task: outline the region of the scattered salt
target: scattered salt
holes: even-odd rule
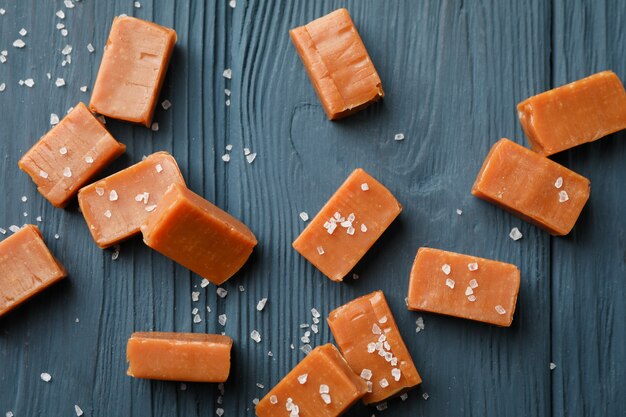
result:
[[[210,282],[205,278],[203,278],[200,285],[202,289],[203,288],[206,288],[209,284]]]
[[[18,39],[13,42],[13,46],[17,48],[22,48],[26,45],[24,41],[20,39]]]
[[[220,325],[225,326],[226,322],[227,322],[227,318],[226,314],[222,314],[218,316],[218,321]]]
[[[111,259],[114,261],[118,259],[119,257],[120,250],[120,246],[119,245],[115,245],[114,248],[114,250],[112,254]]]
[[[51,113],[50,116],[50,123],[53,127],[54,126],[58,124],[60,120],[58,115],[54,113]]]
[[[466,289],[465,294],[467,296],[471,295],[473,294],[473,290],[472,288],[468,286]]]
[[[37,216],[36,219],[37,222],[42,222],[42,218],[41,216]]]
[[[255,341],[257,343],[261,342],[261,336],[259,332],[257,330],[253,330],[250,334],[251,339]]]
[[[77,417],[81,417],[83,415],[83,411],[80,406],[76,405],[74,405],[75,412],[77,416]]]
[[[403,133],[397,133],[396,135],[395,133],[394,140],[399,141],[405,140],[404,139],[405,137]]]
[[[103,196],[105,192],[104,188],[100,187],[95,187],[96,194],[99,196]]]
[[[387,379],[385,378],[383,378],[379,381],[379,386],[380,384],[381,388],[385,388],[389,386],[389,383]]]
[[[384,402],[376,405],[376,409],[379,411],[383,411],[387,409],[388,407],[387,402]]]
[[[425,324],[423,319],[420,315],[416,321],[416,333],[419,333],[420,331],[425,329]]]
[[[71,45],[67,45],[62,49],[61,53],[64,55],[68,55],[72,52],[72,48],[73,49]]]
[[[472,279],[469,283],[469,287],[473,289],[477,288],[478,287],[478,283],[476,279]]]
[[[159,124],[157,122],[153,122],[151,126],[151,130],[156,132],[157,131],[159,130]]]
[[[6,84],[5,83],[1,83],[0,86],[0,92],[1,92],[5,91],[6,87]]]
[[[117,201],[118,199],[118,195],[116,191],[117,190],[111,190],[109,194],[109,200],[112,201]]]
[[[247,163],[248,162],[250,165],[256,158],[257,154],[256,153],[252,153],[246,156]]]
[[[400,397],[402,401],[406,401],[406,400],[408,397],[408,393],[403,393]]]
[[[392,377],[393,377],[396,382],[400,380],[401,376],[401,372],[400,369],[396,368],[393,368],[391,372]]]
[[[319,255],[323,255],[325,253],[323,248],[322,246],[318,246],[317,249]]]
[[[229,2],[229,6],[234,9],[236,6],[236,0],[230,0]]]
[[[11,225],[9,228],[10,231],[14,233],[18,232],[20,229],[21,228],[15,225]]]
[[[202,321],[201,317],[197,314],[193,317],[193,323],[197,323],[196,324],[201,322]]]
[[[42,170],[40,170],[39,175],[41,177],[45,179],[47,179],[49,176],[50,175],[46,172]]]
[[[25,28],[21,28],[19,32],[20,36],[26,36],[28,32],[27,31]]]
[[[49,373],[43,372],[45,373],[41,373],[40,378],[45,382],[50,382],[52,378],[52,377]]]
[[[300,213],[299,216],[303,222],[304,220],[305,222],[309,220],[309,218],[308,213],[303,211],[303,212]]]
[[[62,78],[57,78],[55,81],[56,88],[57,87],[61,87],[66,85],[65,80]]]
[[[70,178],[72,175],[71,169],[69,167],[65,167],[63,171],[63,175],[68,178]]]
[[[28,199],[27,196],[22,196],[21,199],[22,202],[27,202]]]
[[[230,160],[230,154],[225,154],[221,157],[224,162],[229,162]]]
[[[563,183],[563,179],[562,177],[558,177],[555,182],[554,184],[555,188],[560,189],[562,187]]]
[[[154,211],[156,209],[157,205],[152,204],[154,205],[149,205],[145,207],[145,211],[150,212]]]
[[[106,210],[104,213],[104,216],[108,218],[111,218],[112,214],[110,210]]]
[[[456,209],[457,216],[458,214],[459,216],[463,214],[463,211],[460,209]]]
[[[157,173],[161,173],[163,170],[163,168],[161,164],[157,164],[155,167]]]
[[[473,302],[477,301],[476,300],[476,296],[472,294],[472,295],[467,296],[468,301]]]
[[[193,302],[197,302],[199,299],[200,292],[193,291],[191,294],[191,297]]]
[[[553,370],[557,367],[555,363],[551,362],[550,361],[549,368],[551,370]]]
[[[306,383],[308,378],[308,374],[306,373],[297,377],[299,383],[303,385],[304,384]]]
[[[363,379],[368,381],[372,379],[371,378],[373,374],[371,370],[366,368],[364,368],[360,374],[360,377]]]
[[[495,305],[495,309],[498,314],[503,315],[507,312],[506,311],[501,305],[497,305],[496,307]]]
[[[87,92],[88,88],[86,85],[85,86],[81,86],[79,89],[80,91],[84,93],[85,92]]]
[[[559,202],[562,203],[568,201],[569,199],[568,193],[564,190],[563,190],[559,192]]]
[[[374,323],[372,327],[372,333],[376,335],[380,335],[382,332],[378,324]]]
[[[27,87],[32,88],[35,84],[34,80],[31,78],[27,78],[29,79],[24,80],[24,83]]]
[[[66,8],[71,9],[75,7],[74,3],[70,0],[64,0],[64,4]]]
[[[271,395],[269,399],[270,403],[272,404],[276,404],[278,403],[278,399],[277,399],[276,395]]]
[[[227,296],[228,292],[228,291],[223,288],[219,287],[216,290],[217,295],[221,298],[225,298]]]
[[[442,264],[441,270],[445,273],[443,274],[449,275],[451,271],[451,268],[449,264],[445,264],[443,266]]]
[[[141,3],[139,1],[135,1],[134,3],[134,7],[137,8],[141,8]]]
[[[428,400],[429,396],[429,394],[425,392],[425,393],[422,394],[422,397],[425,399],[423,400]]]
[[[267,302],[267,298],[261,298],[263,299],[259,300],[256,307],[257,311],[262,311],[264,308]]]
[[[87,46],[87,50],[91,53],[93,53],[95,50],[94,46],[90,43]]]
[[[455,281],[449,278],[447,278],[446,281],[446,286],[447,286],[452,289],[453,289],[455,285]]]
[[[161,104],[162,108],[165,110],[167,110],[172,107],[172,103],[168,100],[166,98]]]
[[[366,191],[369,190],[369,185],[366,183],[362,183],[361,186],[362,191]]]
[[[60,238],[59,234],[55,234],[54,237],[54,238],[58,240]]]
[[[232,77],[232,70],[229,68],[228,68],[223,71],[223,77],[229,79],[233,78]]]
[[[475,262],[468,264],[468,270],[471,271],[476,271],[478,268],[478,264]]]
[[[56,16],[61,19],[64,19],[65,18],[65,14],[63,10],[60,10],[56,12]]]

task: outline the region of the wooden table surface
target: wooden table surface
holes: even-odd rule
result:
[[[470,195],[470,188],[489,147],[502,136],[527,145],[514,105],[528,96],[607,68],[626,79],[626,2],[619,0],[429,0],[383,1],[238,0],[234,10],[226,0],[142,0],[138,9],[131,0],[82,0],[69,10],[62,1],[0,0],[0,50],[8,50],[7,63],[0,63],[0,139],[0,227],[39,222],[47,243],[69,270],[69,278],[0,320],[0,416],[11,409],[15,417],[72,416],[77,403],[88,416],[212,416],[222,406],[226,416],[253,416],[253,398],[260,398],[303,358],[300,323],[311,323],[311,308],[317,308],[324,316],[333,308],[373,290],[383,289],[424,383],[404,401],[392,400],[384,413],[357,404],[347,416],[626,416],[626,136],[623,132],[560,154],[553,159],[591,179],[592,196],[570,236],[556,238]],[[200,288],[200,278],[143,245],[139,237],[122,244],[117,261],[94,244],[75,202],[65,210],[52,208],[16,164],[21,155],[49,128],[50,113],[63,114],[80,100],[87,103],[113,17],[123,12],[177,29],[178,41],[161,97],[173,103],[171,110],[157,109],[158,132],[110,119],[106,125],[128,152],[105,171],[106,176],[160,149],[174,154],[190,188],[244,221],[259,238],[259,246],[246,266],[224,285],[228,297],[218,298],[215,287]],[[412,261],[419,246],[429,246],[515,263],[522,271],[521,291],[512,327],[504,329],[463,320],[407,311],[404,304]],[[312,217],[353,169],[361,166],[389,187],[405,210],[354,270],[361,278],[340,284],[331,282],[294,251],[290,244],[305,226],[297,215],[304,210]],[[342,6],[348,7],[381,77],[386,94],[385,100],[344,121],[328,122],[289,37],[288,30]],[[235,339],[233,368],[220,405],[218,386],[136,380],[126,376],[125,343],[134,330],[225,332]],[[325,323],[312,339],[314,347],[333,340]],[[23,50],[12,46],[22,26],[28,31]],[[525,237],[517,243],[508,237],[511,227],[519,227]],[[62,67],[64,46],[72,45],[72,63]],[[244,146],[258,155],[251,165],[243,157]],[[230,163],[221,160],[226,144],[233,144]],[[423,317],[426,330],[416,334],[416,318]],[[257,328],[263,339],[258,345],[248,335]],[[269,300],[262,313],[254,308],[263,296]],[[191,310],[198,307],[202,321],[194,325]],[[42,371],[53,375],[50,384],[39,379]],[[35,80],[32,89],[17,83],[28,78]],[[218,315],[227,314],[225,328],[218,324]],[[63,23],[69,32],[64,38],[56,23]],[[225,68],[232,68],[232,80],[222,76]],[[200,291],[199,302],[192,302],[191,291]],[[66,86],[56,88],[55,78],[64,78]],[[406,140],[394,142],[394,134],[403,132]]]

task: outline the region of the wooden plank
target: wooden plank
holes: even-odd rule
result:
[[[556,155],[556,160],[591,179],[592,187],[591,198],[571,236],[552,241],[552,324],[553,330],[552,355],[557,366],[553,373],[554,415],[612,416],[626,415],[626,388],[622,382],[626,377],[626,327],[623,320],[626,315],[624,278],[626,274],[626,220],[624,216],[624,161],[626,157],[626,134],[621,132],[595,142]],[[568,1],[556,0],[554,7],[554,60],[553,85],[560,85],[605,69],[614,70],[622,80],[626,80],[626,64],[623,59],[624,34],[623,29],[626,17],[626,3],[616,0],[588,1],[584,0]]]

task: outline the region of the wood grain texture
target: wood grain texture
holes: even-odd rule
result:
[[[79,404],[88,416],[211,416],[222,406],[226,416],[254,416],[252,400],[261,397],[305,355],[297,349],[314,306],[325,317],[330,310],[362,294],[383,289],[424,383],[404,401],[392,400],[384,413],[358,405],[347,416],[617,416],[626,413],[624,302],[626,247],[623,215],[626,147],[623,132],[554,158],[592,179],[592,197],[571,237],[555,238],[470,195],[470,188],[489,147],[502,136],[526,144],[514,106],[527,96],[607,67],[626,79],[626,65],[622,61],[626,7],[618,0],[512,0],[340,1],[238,0],[235,10],[224,0],[141,0],[141,8],[134,8],[131,1],[80,1],[69,11],[60,0],[48,2],[0,0],[0,50],[8,49],[8,62],[0,65],[0,82],[8,85],[0,95],[0,171],[7,173],[1,180],[0,227],[31,222],[41,214],[44,239],[69,270],[69,278],[0,320],[0,414],[12,409],[16,417],[73,415],[73,404]],[[64,210],[55,209],[39,195],[27,175],[17,171],[17,160],[49,127],[49,113],[62,114],[79,100],[89,101],[78,87],[93,84],[113,15],[126,13],[177,29],[178,41],[161,97],[174,103],[170,110],[157,109],[158,132],[112,120],[106,126],[129,149],[103,175],[110,174],[159,149],[173,153],[190,188],[247,223],[260,242],[248,264],[224,286],[228,297],[218,298],[214,286],[200,288],[200,278],[144,246],[138,237],[121,245],[117,261],[94,244],[75,203]],[[404,305],[411,265],[418,246],[430,246],[515,263],[522,271],[521,292],[512,328],[505,329],[434,315],[409,312]],[[355,167],[362,167],[387,186],[404,206],[404,212],[354,270],[361,278],[341,284],[331,282],[292,249],[290,244],[305,226],[297,214],[305,210],[312,217]],[[288,30],[342,6],[348,8],[383,82],[386,98],[364,111],[341,122],[328,122],[288,35]],[[218,386],[135,380],[126,376],[125,344],[132,331],[225,332],[235,340],[232,375],[220,399]],[[327,326],[322,322],[313,346],[333,340]],[[22,26],[29,31],[24,50],[11,47]],[[66,44],[73,45],[72,64],[63,68],[61,51]],[[66,39],[55,28],[59,8],[65,10]],[[518,226],[525,237],[516,243],[507,237],[511,227]],[[259,155],[251,165],[245,161],[244,146]],[[422,315],[427,329],[415,334],[415,320]],[[233,145],[229,164],[220,160],[228,143]],[[19,87],[18,80],[33,77],[34,88]],[[254,308],[262,296],[270,298],[262,313]],[[263,339],[258,345],[248,335],[257,328]],[[202,322],[193,324],[192,309],[198,307]],[[53,374],[48,385],[39,379],[41,371]],[[56,89],[55,77],[63,77],[68,85]],[[232,80],[222,77],[224,68],[232,68]],[[224,328],[217,321],[221,313],[229,317]],[[403,143],[392,140],[397,132],[406,134]],[[200,291],[199,302],[192,302],[191,291]],[[97,49],[92,55],[85,48],[90,41]],[[232,90],[229,107],[223,89]],[[549,372],[549,361],[557,363],[556,371]]]

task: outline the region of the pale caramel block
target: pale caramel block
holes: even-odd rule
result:
[[[247,226],[232,216],[188,189],[184,185],[172,184],[162,198],[157,208],[146,219],[141,228],[144,241],[148,246],[186,267],[217,285],[223,283],[239,270],[249,257],[258,241]]]
[[[137,18],[125,16],[115,18],[113,23],[93,90],[90,107],[93,111],[109,117],[142,124],[148,127],[151,126],[153,115],[177,38],[174,30]]]
[[[485,160],[472,189],[472,194],[501,207],[517,216],[542,228],[554,235],[566,235],[571,231],[589,197],[590,191],[590,184],[589,180],[557,163],[507,139],[501,139],[492,148]]]
[[[30,298],[42,291],[49,286],[67,276],[67,272],[60,262],[55,258],[47,247],[37,226],[33,225],[26,225],[21,229],[1,242],[0,243],[0,300],[0,317]]]
[[[117,142],[81,101],[73,109],[62,121],[48,132],[21,158],[18,164],[20,168],[30,175],[37,186],[40,193],[56,207],[65,207],[83,185],[89,182],[94,176],[118,157],[125,152],[125,145]]]
[[[585,143],[597,140],[607,135],[626,128],[626,92],[619,77],[611,71],[604,71],[526,99],[517,106],[520,121],[533,150],[543,155],[548,156]]]
[[[212,334],[182,333],[170,332],[135,332],[128,341],[127,346],[128,375],[137,378],[178,381],[199,382],[225,382],[229,377],[232,339],[227,336]]]
[[[348,178],[293,243],[293,247],[331,280],[340,281],[344,278],[402,211],[402,206],[386,188],[362,169],[357,169]]]
[[[269,392],[256,406],[256,416],[261,417],[276,417],[283,416],[288,417],[296,415],[300,417],[336,417],[343,413],[365,395],[367,388],[366,382],[354,373],[336,348],[331,343],[316,348],[310,353]]]
[[[520,270],[514,265],[497,261],[430,248],[419,248],[411,271],[408,296],[408,308],[412,310],[432,312],[508,327],[512,324],[520,283]]]
[[[368,381],[369,393],[363,397],[363,402],[367,404],[376,403],[400,394],[421,383],[421,379],[401,335],[382,291],[377,291],[368,295],[356,299],[336,309],[330,313],[327,320],[338,346],[352,370],[363,378]]]
[[[357,30],[347,10],[342,8],[302,26],[291,30],[290,36],[300,56],[327,115],[330,120],[338,119],[349,115],[384,97],[381,81]]]
[[[93,238],[100,247],[106,248],[139,233],[141,225],[152,211],[156,209],[163,195],[171,184],[185,184],[183,177],[174,158],[166,152],[157,152],[138,163],[81,189],[78,196],[79,204]]]

